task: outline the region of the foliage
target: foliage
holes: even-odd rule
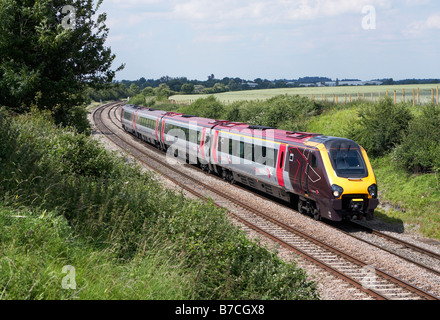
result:
[[[392,158],[393,154],[388,155],[372,160],[372,165],[378,182],[379,190],[379,198],[383,208],[378,210],[384,215],[397,221],[408,230],[414,229],[418,233],[428,237],[440,239],[440,179],[439,175],[434,173],[424,174],[416,174],[406,171],[408,170],[396,165]]]
[[[86,95],[89,100],[86,102],[91,103],[91,100],[98,101],[117,101],[134,95],[123,83],[111,83],[105,85],[99,89],[88,88],[86,91]]]
[[[362,106],[359,112],[359,119],[350,126],[346,135],[364,147],[369,154],[373,156],[382,156],[390,151],[402,141],[407,132],[408,126],[412,116],[407,104],[402,103],[394,104],[391,98],[387,97],[376,104],[366,104]]]
[[[184,270],[180,265],[172,263],[166,256],[151,252],[146,255],[137,255],[132,260],[121,263],[115,251],[109,246],[100,248],[91,242],[77,236],[67,220],[55,212],[36,210],[12,210],[0,206],[0,269],[0,300],[29,300],[52,299],[56,300],[77,299],[131,299],[173,299],[190,299],[195,275]],[[72,266],[74,269],[63,272],[64,266]]]
[[[31,105],[36,105],[63,114],[66,109],[82,104],[85,100],[83,92],[86,87],[98,87],[113,80],[116,71],[120,70],[123,66],[114,71],[110,68],[115,58],[110,49],[103,46],[109,31],[105,24],[106,16],[104,12],[94,19],[102,0],[95,7],[92,0],[73,0],[69,1],[53,0],[32,1],[2,0],[0,4],[0,103],[17,112],[28,111]],[[63,15],[62,8],[66,5],[71,5],[75,10],[74,20],[70,11]]]
[[[278,128],[287,130],[306,131],[306,121],[313,116],[319,114],[322,109],[322,105],[303,97],[295,96],[280,95],[264,101],[256,101],[236,102],[226,108],[225,118],[232,121],[240,121],[256,125],[260,125]]]
[[[422,113],[410,122],[408,133],[403,140],[401,145],[397,147],[393,155],[394,160],[406,169],[416,173],[419,172],[431,172],[433,171],[440,172],[440,129],[439,125],[440,121],[440,109],[434,105],[429,105],[422,108]]]
[[[224,106],[213,96],[209,96],[206,98],[198,99],[192,104],[188,106],[183,106],[178,109],[178,111],[185,114],[194,115],[207,118],[215,119],[219,119],[222,117],[224,110]]]

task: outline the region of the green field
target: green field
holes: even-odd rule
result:
[[[224,104],[229,104],[236,101],[247,100],[265,100],[278,95],[298,95],[319,100],[324,99],[331,102],[333,101],[341,103],[349,102],[351,94],[352,101],[357,100],[359,95],[359,99],[369,101],[371,101],[373,93],[373,100],[378,100],[380,92],[380,97],[384,97],[388,93],[390,97],[394,98],[394,91],[396,91],[396,101],[413,101],[413,92],[417,103],[417,89],[419,89],[419,99],[421,104],[430,103],[432,100],[432,91],[433,89],[435,101],[438,101],[438,85],[434,84],[429,84],[425,85],[403,85],[381,86],[349,86],[327,87],[292,88],[274,89],[252,90],[226,92],[213,95]],[[198,95],[175,95],[168,98],[179,103],[191,103],[200,98],[205,98],[209,95],[203,94]],[[403,95],[403,89],[405,92],[405,98]]]

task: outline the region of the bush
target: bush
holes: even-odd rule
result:
[[[305,131],[307,127],[307,123],[308,119],[321,113],[323,108],[321,104],[314,102],[307,98],[298,96],[280,95],[264,101],[244,101],[236,102],[229,106],[225,110],[225,119],[232,121],[238,121],[256,125],[266,126],[293,131]]]
[[[391,98],[387,97],[377,103],[363,105],[359,113],[359,120],[355,121],[352,126],[348,129],[346,136],[362,145],[370,155],[375,157],[384,155],[390,151],[402,141],[406,134],[412,116],[407,104],[403,103],[398,104],[394,104]]]
[[[426,173],[434,171],[440,172],[440,109],[434,105],[424,106],[421,114],[411,121],[407,135],[405,136],[401,145],[397,147],[393,155],[393,159],[400,165],[406,169],[416,173]]]
[[[263,125],[274,127],[281,129],[296,131],[306,131],[306,120],[311,117],[319,114],[321,110],[320,106],[306,97],[282,95],[267,100],[264,104],[267,105],[265,120]]]
[[[199,116],[201,117],[215,119],[220,119],[224,112],[224,108],[221,102],[212,95],[205,98],[201,98],[196,100],[195,102],[188,106],[180,107],[179,112],[186,114]]]

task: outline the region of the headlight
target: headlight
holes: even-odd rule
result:
[[[371,197],[374,197],[372,198],[376,199],[378,195],[378,188],[376,184],[371,185],[368,189],[368,191]]]
[[[337,185],[332,185],[331,190],[332,188],[332,193],[335,198],[339,198],[343,193],[343,188]]]

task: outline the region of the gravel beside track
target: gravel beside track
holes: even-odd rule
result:
[[[370,266],[374,266],[374,270],[382,270],[437,296],[440,296],[440,277],[437,275],[398,257],[392,253],[387,252],[355,238],[351,235],[343,233],[339,230],[330,227],[324,223],[319,223],[280,204],[258,196],[251,192],[237,187],[198,170],[189,165],[184,164],[178,166],[184,173],[237,199],[251,207],[255,207],[272,217],[307,234],[312,235],[317,239],[322,241],[329,246],[333,246]],[[326,300],[348,300],[371,299],[371,296],[312,263],[296,255],[292,256],[292,251],[265,237],[251,229],[237,222],[233,222],[242,226],[249,236],[256,238],[269,247],[277,249],[281,258],[288,260],[294,259],[317,283],[322,298]],[[124,132],[118,126],[106,116],[119,117],[118,113],[113,111],[108,113],[104,112],[102,121],[113,130],[120,132],[129,142],[144,150],[147,155],[162,161],[166,161],[165,156],[157,151],[146,148],[145,144],[134,137]],[[439,246],[433,241],[416,237],[412,234],[406,234],[404,232],[397,235],[407,241],[425,247],[434,252],[440,252]],[[107,132],[98,132],[95,127],[93,133],[108,149],[121,151],[121,149],[107,139],[113,133]],[[168,188],[174,188],[177,192],[182,189],[160,175],[154,175]],[[434,257],[430,260],[416,255],[415,259],[438,268],[439,262]],[[356,232],[357,236],[366,241],[379,241],[376,236],[365,233]],[[379,226],[384,230],[393,230],[388,226],[375,219],[369,226]],[[136,162],[135,158],[123,152],[128,164]],[[402,294],[399,298],[406,299],[411,297]],[[393,245],[386,243],[382,245],[388,248]],[[228,210],[234,210],[232,205],[228,205]],[[95,126],[91,115],[90,122]],[[144,166],[146,171],[153,169]],[[183,192],[194,198],[189,192]],[[395,237],[395,233],[388,231]]]

